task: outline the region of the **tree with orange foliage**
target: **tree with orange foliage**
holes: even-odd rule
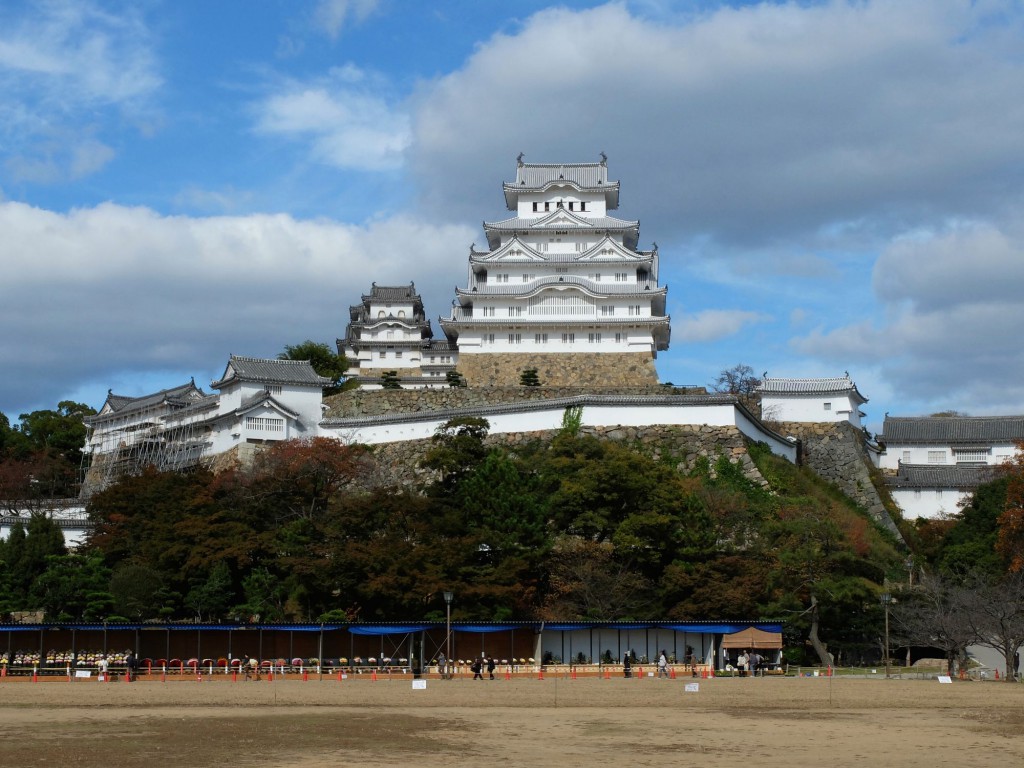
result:
[[[1008,564],[1008,570],[1015,573],[1024,570],[1024,440],[1016,441],[1017,452],[1014,458],[1004,464],[1002,469],[1008,478],[1006,505],[1004,510],[998,519],[998,533],[996,549]]]

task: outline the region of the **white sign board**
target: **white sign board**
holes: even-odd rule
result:
[[[694,692],[699,692],[699,683],[687,683],[685,686],[685,692],[689,693]]]
[[[948,675],[939,675],[937,678],[939,683],[947,684],[951,684],[953,679]]]
[[[75,670],[75,678],[89,678],[93,675],[90,670]]]
[[[422,679],[412,680],[412,690],[425,690],[427,687],[427,681]]]

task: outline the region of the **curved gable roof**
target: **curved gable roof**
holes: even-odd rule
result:
[[[244,381],[269,384],[283,384],[304,385],[312,387],[325,387],[334,383],[328,378],[319,376],[312,367],[309,361],[302,361],[258,358],[231,355],[223,375],[220,380],[211,383],[211,388],[220,389],[237,381]]]

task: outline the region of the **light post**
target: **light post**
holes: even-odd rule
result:
[[[908,586],[913,588],[914,560],[912,556],[908,556],[905,562],[905,566],[907,567],[908,571]]]
[[[890,678],[889,640],[889,608],[893,598],[889,592],[883,592],[880,599],[884,609],[885,619],[884,651],[885,671],[886,679]]]
[[[443,679],[451,679],[447,672],[448,667],[452,664],[451,631],[451,606],[454,595],[452,591],[445,591],[443,594],[446,605],[446,667],[442,674]]]

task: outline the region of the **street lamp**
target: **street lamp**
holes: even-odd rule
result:
[[[885,619],[884,653],[885,669],[885,675],[888,680],[890,677],[889,640],[889,610],[892,599],[892,595],[888,592],[883,592],[880,597],[881,603],[884,609]]]
[[[441,675],[445,679],[450,679],[447,673],[448,665],[452,665],[451,630],[451,606],[454,595],[452,591],[444,591],[443,595],[446,605],[446,668]]]

